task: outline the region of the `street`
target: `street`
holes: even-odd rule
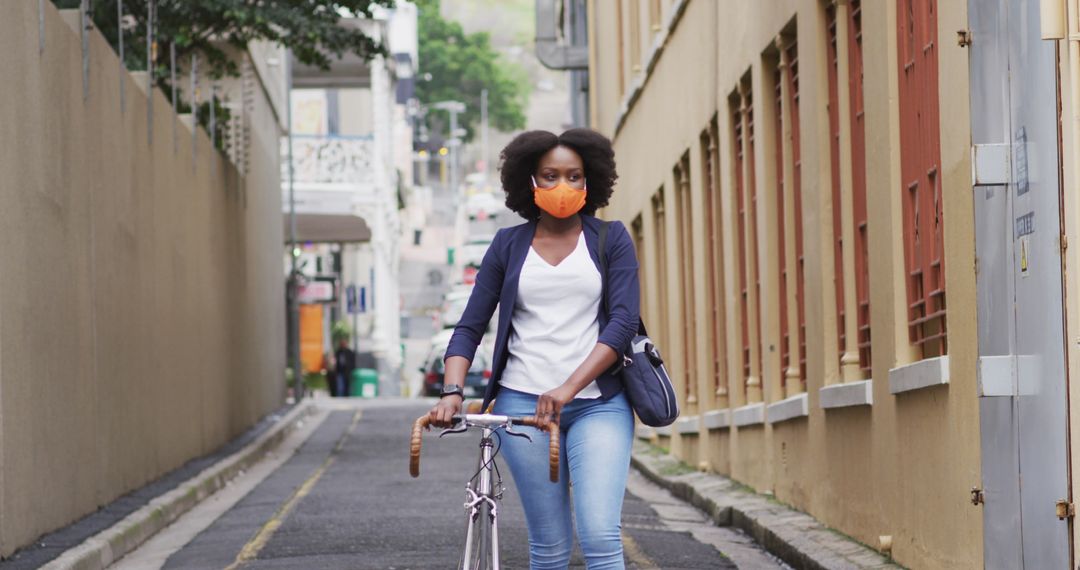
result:
[[[408,476],[408,432],[413,419],[426,411],[432,402],[392,400],[339,402],[321,399],[319,412],[305,428],[310,435],[292,454],[280,449],[273,470],[258,465],[231,483],[225,490],[169,527],[113,567],[119,569],[157,567],[172,569],[243,568],[336,568],[413,569],[454,567],[463,544],[464,533],[462,503],[464,482],[475,468],[476,440],[471,433],[438,440],[432,431],[425,438],[419,479]],[[633,472],[623,511],[623,541],[628,568],[782,568],[738,531],[718,528],[706,522],[703,516]],[[499,526],[502,562],[504,568],[523,568],[528,566],[527,538],[523,513],[505,466],[498,460],[508,489],[500,506]],[[216,500],[231,503],[215,516],[206,514]],[[583,559],[575,547],[571,568],[584,568]]]

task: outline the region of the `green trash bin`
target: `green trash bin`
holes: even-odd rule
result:
[[[349,395],[353,397],[373,398],[378,395],[378,374],[376,370],[367,368],[360,368],[353,371],[350,383]]]

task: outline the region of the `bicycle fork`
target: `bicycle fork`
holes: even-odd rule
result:
[[[468,499],[464,506],[468,512],[470,522],[475,521],[480,514],[480,505],[484,503],[488,504],[490,508],[492,570],[500,570],[497,519],[497,504],[493,497],[492,465],[493,453],[492,429],[485,426],[482,430],[481,449],[481,468],[479,472],[479,479],[475,491],[467,486]],[[468,561],[472,560],[473,534],[475,525],[468,524],[464,560]]]

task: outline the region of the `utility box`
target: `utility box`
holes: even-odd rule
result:
[[[359,368],[353,371],[350,383],[349,396],[354,397],[373,398],[378,396],[378,374],[375,369],[365,368]]]

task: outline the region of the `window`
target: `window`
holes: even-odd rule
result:
[[[641,46],[642,32],[640,23],[641,19],[641,6],[639,2],[635,0],[631,0],[629,4],[629,10],[630,62],[632,76],[640,72],[642,68],[641,64],[642,52]]]
[[[806,366],[804,272],[804,257],[802,232],[801,167],[799,135],[797,43],[792,39],[781,43],[778,63],[774,71],[775,98],[775,129],[777,181],[777,232],[779,275],[778,285],[781,344],[781,365],[787,396],[805,390]],[[790,153],[790,164],[786,164],[786,153]],[[790,180],[791,189],[785,187],[785,180]],[[798,331],[792,339],[792,329]],[[790,223],[786,216],[790,213]]]
[[[947,354],[942,199],[939,178],[940,150],[936,0],[902,0],[896,3],[898,8],[899,68],[899,101],[902,187],[903,196],[904,237],[910,342],[920,349],[922,358]]]
[[[682,324],[682,362],[685,400],[689,405],[697,402],[696,370],[696,311],[694,282],[693,243],[694,231],[692,217],[689,162],[688,152],[680,160],[673,170],[678,224],[677,233],[677,245],[680,258],[680,277],[681,285],[680,320]]]
[[[871,364],[870,341],[870,326],[865,158],[865,137],[862,82],[861,2],[852,0],[846,8],[833,6],[827,10],[830,147],[832,162],[833,235],[836,274],[847,279],[836,279],[836,298],[840,356],[857,351],[859,378],[869,377]],[[842,109],[840,85],[846,81],[848,91],[846,116],[841,119]],[[845,222],[851,224],[852,243],[849,252],[844,243]],[[842,120],[848,122],[850,140],[844,142],[841,135]],[[845,275],[844,262],[846,256],[853,259],[852,276]],[[841,77],[840,57],[847,58],[847,77]],[[846,45],[839,45],[841,24],[846,26]],[[849,323],[847,312],[849,306],[855,309],[854,321]],[[856,334],[852,346],[846,336],[849,330]],[[845,185],[842,180],[843,174],[850,174],[850,183]],[[843,153],[848,151],[851,163],[842,159]],[[837,21],[843,15],[845,22]],[[847,290],[850,285],[855,291]]]
[[[745,403],[761,401],[759,374],[761,369],[761,354],[757,345],[760,283],[756,252],[757,227],[755,217],[757,199],[753,166],[754,160],[753,101],[749,88],[744,84],[732,113],[734,152],[736,211],[738,240],[740,304],[740,327]]]
[[[734,146],[734,163],[736,207],[738,252],[740,338],[742,354],[741,362],[744,383],[750,376],[749,298],[747,268],[747,239],[746,235],[747,217],[745,202],[744,166],[745,162],[742,117],[742,112],[737,103],[732,115]]]
[[[727,385],[726,380],[727,360],[726,331],[725,326],[726,318],[724,284],[722,273],[724,265],[721,239],[722,231],[722,220],[717,182],[719,178],[719,166],[717,142],[717,121],[714,117],[708,129],[701,134],[702,174],[706,240],[706,283],[710,315],[710,326],[708,343],[711,353],[711,376],[717,407],[726,407]]]
[[[661,31],[661,12],[662,14],[661,0],[649,0],[650,32],[654,33]]]
[[[625,68],[625,63],[626,59],[623,24],[623,18],[624,4],[622,0],[615,1],[616,21],[616,37],[618,60],[618,85],[620,98],[626,91]]]
[[[634,242],[635,251],[638,259],[638,276],[641,302],[640,311],[644,314],[648,296],[647,283],[645,277],[647,274],[645,266],[644,253],[644,235],[643,218],[640,213],[631,223],[631,235]]]
[[[868,243],[868,218],[867,214],[865,150],[865,121],[863,87],[863,62],[862,37],[861,0],[849,0],[849,77],[852,150],[853,198],[855,233],[855,259],[856,297],[858,305],[858,338],[859,364],[864,376],[869,377],[871,373],[871,345]]]
[[[655,232],[655,255],[657,274],[661,279],[666,279],[667,274],[665,209],[664,200],[664,191],[662,186],[652,198],[653,225]],[[670,317],[667,300],[666,283],[661,282],[658,292],[658,306],[661,322],[666,323]],[[670,345],[666,327],[661,330],[660,340],[665,347]]]

